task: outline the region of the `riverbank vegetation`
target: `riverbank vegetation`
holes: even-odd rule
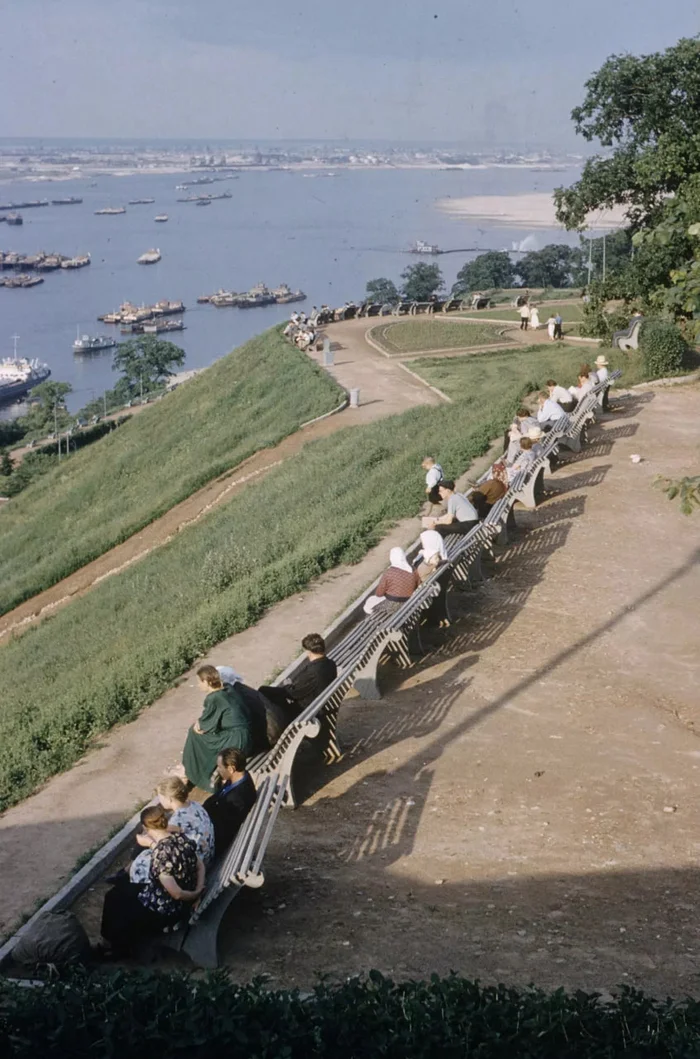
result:
[[[262,448],[274,445],[306,421],[337,406],[343,393],[330,377],[273,329],[245,344],[90,447],[63,460],[53,473],[45,474],[0,510],[0,609],[2,613],[53,584],[121,542],[208,482]]]

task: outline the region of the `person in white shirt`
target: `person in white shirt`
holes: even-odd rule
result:
[[[569,387],[569,392],[575,399],[578,402],[591,391],[596,383],[594,383],[588,374],[579,374],[578,379],[578,385],[576,386]]]
[[[595,361],[596,374],[599,382],[604,382],[609,378],[608,365],[608,360],[603,355],[599,355]]]
[[[559,403],[551,399],[549,395],[546,391],[542,391],[538,397],[539,409],[538,407],[537,418],[538,422],[544,430],[551,429],[554,424],[559,420],[566,418],[566,414]]]
[[[575,402],[567,389],[557,384],[555,380],[551,379],[546,382],[549,393],[549,397],[561,405],[565,412],[571,412],[575,406]]]
[[[426,484],[425,489],[426,494],[430,494],[444,477],[444,473],[442,468],[433,457],[428,456],[423,459],[421,466],[426,472],[425,480]]]
[[[553,341],[555,338],[556,318],[553,315],[548,318],[546,322],[547,329],[549,338]]]
[[[530,317],[530,309],[526,301],[519,309],[520,321],[520,329],[527,331]]]

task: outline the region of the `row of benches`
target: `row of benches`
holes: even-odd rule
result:
[[[415,315],[419,314],[448,313],[465,308],[464,300],[461,296],[456,298],[436,299],[422,302],[410,300],[402,300],[396,303],[365,302],[358,305],[354,303],[335,309],[326,309],[320,310],[310,316],[310,323],[315,326],[321,326],[334,322],[359,318],[392,315]]]
[[[263,884],[262,862],[281,806],[295,806],[292,773],[296,755],[305,738],[317,739],[327,764],[339,760],[341,753],[337,737],[339,707],[353,685],[364,699],[379,699],[378,665],[387,652],[401,667],[410,667],[412,657],[423,653],[421,626],[450,623],[450,586],[480,581],[483,552],[491,552],[496,544],[508,544],[508,528],[513,526],[515,502],[533,509],[542,495],[544,476],[550,472],[551,461],[562,446],[579,452],[586,428],[601,405],[609,385],[621,372],[615,372],[607,382],[600,384],[580,402],[573,414],[561,420],[546,436],[538,459],[512,482],[505,495],[493,505],[486,519],[467,534],[446,537],[447,558],[394,614],[387,616],[364,616],[328,650],[338,667],[337,679],[286,728],[274,748],[248,762],[258,790],[257,802],[227,853],[216,861],[208,878],[205,895],[191,916],[187,928],[170,936],[169,944],[185,951],[199,966],[217,966],[217,932],[224,913],[242,886],[258,888]],[[357,602],[357,610],[377,586],[375,581]],[[415,556],[421,542],[417,540],[406,554]]]

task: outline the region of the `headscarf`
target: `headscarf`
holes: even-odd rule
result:
[[[493,464],[491,472],[493,478],[500,481],[507,486],[509,483],[508,473],[505,465],[503,461],[498,461]]]
[[[410,573],[412,573],[413,569],[406,557],[405,552],[401,547],[395,547],[390,550],[390,565],[394,567]]]
[[[227,666],[215,666],[218,672],[222,682],[226,686],[233,686],[237,683],[245,683],[244,678],[231,667]]]
[[[425,562],[429,562],[437,553],[442,560],[446,560],[447,556],[443,537],[436,530],[427,530],[421,533],[420,538],[422,549],[422,557]]]

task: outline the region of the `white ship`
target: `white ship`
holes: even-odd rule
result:
[[[26,394],[33,387],[46,380],[51,373],[48,366],[36,359],[19,358],[15,357],[6,357],[0,363],[0,402],[4,402],[14,400]]]
[[[417,240],[410,249],[409,253],[425,255],[437,255],[442,253],[442,252],[437,245],[427,243],[421,240]]]
[[[116,340],[108,336],[102,335],[95,336],[83,335],[78,334],[73,344],[73,349],[75,353],[92,353],[114,348],[118,344]]]
[[[155,216],[154,220],[157,222],[163,223],[168,221],[168,215],[166,214],[159,214]]]
[[[139,264],[146,265],[155,264],[161,260],[161,254],[159,249],[150,249],[139,257],[137,260]]]

